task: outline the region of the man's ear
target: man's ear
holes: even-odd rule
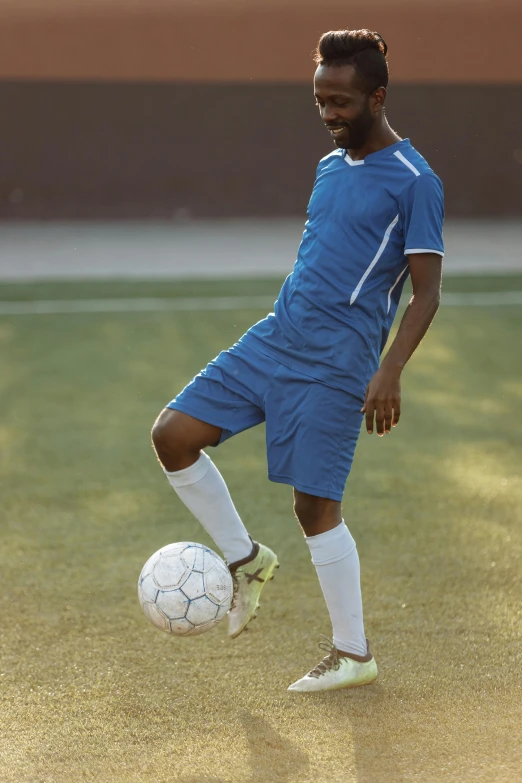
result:
[[[374,91],[370,97],[370,103],[372,110],[376,110],[375,111],[384,107],[387,91],[385,87],[379,87]]]

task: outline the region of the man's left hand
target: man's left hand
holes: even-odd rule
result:
[[[395,370],[391,370],[381,367],[372,378],[366,390],[365,402],[361,412],[366,413],[366,429],[369,434],[373,433],[375,416],[376,433],[380,436],[389,433],[392,427],[398,425],[401,409],[401,396],[400,373]]]

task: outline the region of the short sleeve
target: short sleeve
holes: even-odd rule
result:
[[[444,213],[443,190],[441,181],[433,172],[421,174],[414,179],[410,186],[405,189],[401,195],[400,204],[400,210],[404,229],[405,255],[417,253],[435,253],[444,257],[443,230]]]

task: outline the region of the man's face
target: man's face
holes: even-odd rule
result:
[[[365,144],[378,117],[377,109],[381,102],[374,94],[370,96],[361,90],[361,85],[357,77],[354,67],[350,65],[340,66],[321,66],[317,68],[314,78],[314,88],[316,101],[321,117],[329,131],[337,147],[345,149],[359,149]]]

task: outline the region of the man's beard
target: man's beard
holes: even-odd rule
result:
[[[347,148],[356,150],[361,148],[367,141],[373,125],[373,118],[369,108],[369,106],[367,106],[356,120],[350,123],[349,132],[349,138],[347,144]]]

